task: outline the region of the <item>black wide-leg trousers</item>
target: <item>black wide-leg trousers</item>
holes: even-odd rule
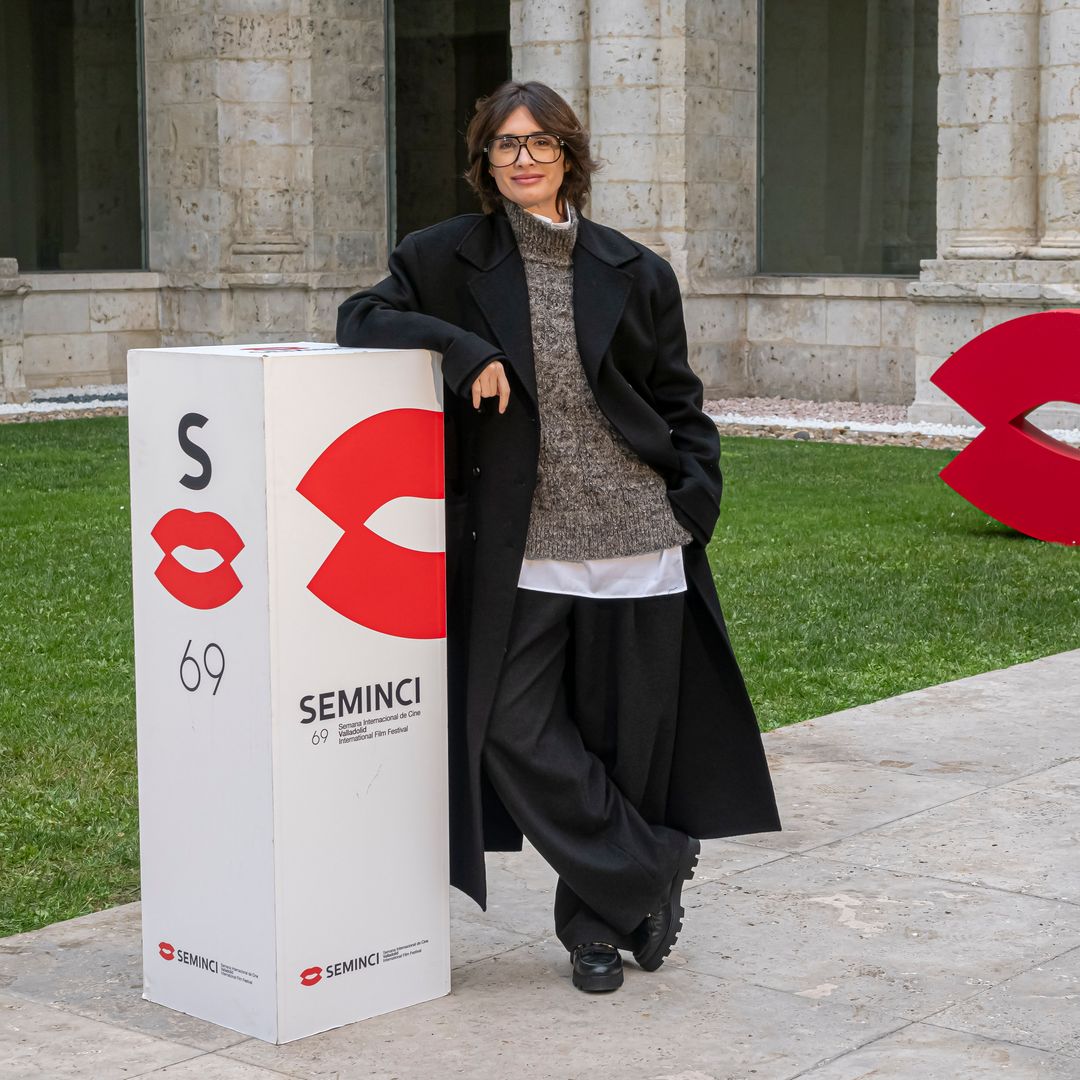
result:
[[[600,599],[518,589],[506,651],[483,748],[482,761],[487,777],[520,830],[559,875],[554,908],[556,934],[569,951],[576,945],[600,940],[624,949],[634,948],[633,930],[666,899],[686,835],[656,823],[663,819],[674,739],[685,593],[630,599]]]

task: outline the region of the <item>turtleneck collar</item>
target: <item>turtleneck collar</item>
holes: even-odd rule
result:
[[[578,218],[571,204],[565,203],[569,223],[552,223],[546,218],[531,213],[503,195],[502,202],[523,258],[561,266],[569,265],[572,260],[572,251],[577,238]]]

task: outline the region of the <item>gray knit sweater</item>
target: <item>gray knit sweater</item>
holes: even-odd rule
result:
[[[537,482],[533,497],[525,554],[526,558],[574,561],[635,555],[688,543],[693,537],[674,519],[663,477],[642,461],[599,409],[588,383],[577,347],[573,308],[572,252],[577,236],[577,220],[571,207],[572,227],[556,228],[508,200],[502,199],[523,260],[527,283],[540,417],[540,444]]]

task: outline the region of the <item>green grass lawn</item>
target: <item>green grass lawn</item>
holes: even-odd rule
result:
[[[724,438],[723,462],[727,485],[720,525],[710,549],[719,595],[764,730],[900,692],[1080,646],[1080,551],[1033,542],[985,518],[942,484],[935,476],[951,455],[929,450]],[[0,936],[137,898],[138,868],[125,419],[102,418],[0,427],[0,790]]]

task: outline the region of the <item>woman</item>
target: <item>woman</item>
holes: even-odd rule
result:
[[[717,517],[721,489],[716,428],[702,412],[702,386],[688,365],[679,286],[670,265],[647,248],[582,216],[594,165],[583,129],[567,102],[543,84],[509,82],[481,101],[467,132],[470,182],[485,212],[457,217],[407,236],[389,258],[390,277],[341,304],[336,340],[344,346],[433,349],[442,353],[445,384],[450,717],[451,881],[486,909],[484,850],[520,850],[523,832],[559,875],[555,901],[555,930],[571,955],[573,984],[586,991],[616,989],[624,980],[620,950],[631,951],[645,971],[660,967],[682,926],[681,889],[696,865],[700,839],[780,829],[759,730],[728,640],[705,554]]]

